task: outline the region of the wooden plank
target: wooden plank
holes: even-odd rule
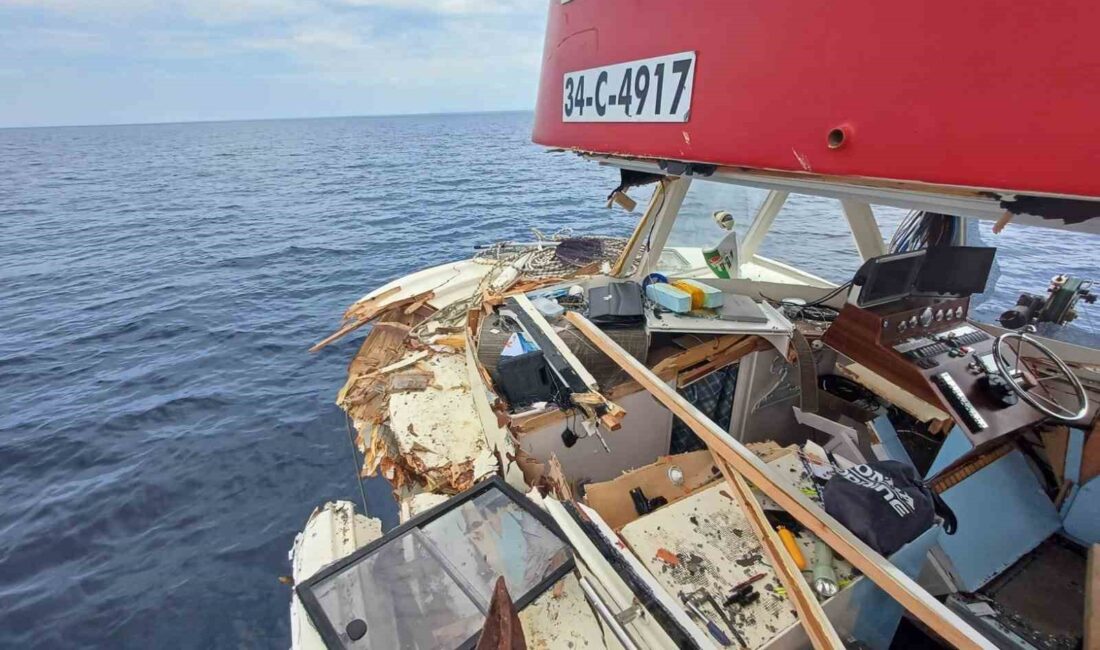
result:
[[[406,308],[404,312],[407,315],[411,315],[424,306],[427,302],[435,297],[433,290],[421,295],[421,296]]]
[[[806,528],[824,541],[902,605],[908,611],[945,640],[959,648],[995,648],[991,643],[918,585],[900,570],[856,537],[841,524],[801,493],[790,488],[764,463],[746,448],[653,374],[592,323],[578,313],[570,312],[565,316],[572,324],[684,422],[716,453],[729,463],[732,468],[774,500]]]
[[[346,311],[343,317],[345,321],[350,320],[360,320],[363,316],[373,312],[377,313],[378,309],[386,304],[385,299],[389,298],[401,290],[401,286],[394,286],[381,292],[370,298],[352,304]]]
[[[661,179],[658,184],[646,210],[624,247],[620,256],[613,266],[609,275],[613,277],[621,277],[624,270],[637,254],[637,248],[644,233],[648,235],[652,230],[654,221],[665,203],[664,196],[666,191],[665,180]]]
[[[1100,544],[1092,544],[1088,554],[1085,590],[1084,631],[1083,648],[1090,650],[1100,647]]]
[[[487,616],[478,640],[475,650],[526,650],[527,646],[521,621],[506,586],[504,576],[499,576],[496,581]]]
[[[742,477],[730,468],[727,461],[711,449],[714,459],[732,490],[735,498],[740,504],[752,528],[795,607],[804,628],[813,646],[818,650],[844,648],[843,644],[814,594],[791,556],[785,549],[776,531],[771,528],[759,503]]]
[[[722,336],[711,340],[698,343],[657,363],[653,368],[653,372],[659,375],[667,371],[674,370],[679,371],[705,361],[734,345],[745,337],[741,335],[732,334]]]
[[[431,298],[431,292],[386,302],[387,298],[400,291],[400,287],[394,287],[383,292],[374,298],[364,301],[348,310],[346,317],[353,319],[328,336],[312,346],[308,351],[315,352],[369,323],[385,310],[395,309],[412,303],[417,308],[405,312],[405,316],[410,316]]]
[[[766,340],[757,336],[748,336],[724,351],[716,355],[709,361],[679,375],[677,382],[677,387],[683,387],[713,372],[721,369],[738,361],[745,356],[755,351],[770,347]]]
[[[661,457],[652,464],[632,470],[608,481],[586,484],[585,489],[585,502],[602,516],[609,526],[617,530],[638,518],[630,492],[633,488],[641,488],[648,498],[664,497],[671,504],[685,497],[701,487],[717,479],[717,471],[710,454],[706,450]],[[678,467],[684,476],[682,484],[676,485],[669,480],[668,470],[673,466]]]
[[[1087,434],[1083,447],[1078,483],[1083,485],[1100,475],[1100,418]]]
[[[1069,428],[1063,425],[1058,425],[1040,431],[1040,436],[1054,475],[1060,485],[1065,480],[1065,464],[1069,441]]]
[[[553,345],[586,386],[593,391],[597,391],[598,387],[596,380],[544,317],[525,295],[521,294],[511,297],[519,307],[540,331],[543,336]]]
[[[846,366],[839,366],[840,373],[853,380],[897,406],[922,422],[930,423],[933,433],[945,432],[950,429],[952,420],[949,414],[938,407],[914,395],[860,364],[854,363]]]

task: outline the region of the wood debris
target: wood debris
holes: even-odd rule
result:
[[[433,292],[427,292],[406,298],[393,300],[391,295],[400,291],[400,287],[395,287],[380,294],[374,298],[354,305],[345,314],[345,321],[339,329],[310,348],[310,352],[316,352],[326,346],[342,338],[348,334],[379,318],[382,313],[397,313],[414,319],[426,310],[425,316],[434,312],[425,304],[434,296]]]
[[[418,390],[423,390],[431,386],[434,380],[434,374],[429,371],[416,370],[402,372],[396,373],[389,377],[388,384],[388,392],[393,393]]]
[[[532,484],[543,483],[558,494],[570,493],[557,460],[548,466],[515,449],[519,458],[502,458],[498,449],[489,447],[486,429],[493,422],[479,413],[470,382],[477,383],[476,390],[494,391],[491,379],[479,363],[473,376],[482,379],[484,386],[470,377],[467,365],[467,340],[476,344],[479,318],[510,295],[520,294],[568,280],[561,277],[527,277],[519,266],[511,264],[494,273],[490,270],[467,300],[444,292],[443,301],[432,306],[437,292],[392,286],[354,304],[345,311],[340,327],[310,349],[314,352],[368,325],[371,329],[349,365],[347,381],[338,393],[337,404],[350,415],[357,431],[357,445],[363,456],[362,476],[384,476],[398,495],[410,495],[424,491],[440,494],[456,494],[506,463],[516,462]],[[588,406],[606,428],[616,429],[625,412],[596,392]],[[489,397],[497,428],[507,428],[511,420],[504,405],[494,394]]]
[[[495,586],[485,623],[476,646],[476,650],[526,650],[527,646],[522,626],[516,609],[509,594],[503,577],[498,577]]]

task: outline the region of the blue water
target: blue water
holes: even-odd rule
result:
[[[332,402],[358,337],[310,356],[307,347],[333,329],[346,304],[378,285],[434,262],[470,256],[474,244],[530,237],[532,227],[628,234],[634,218],[602,208],[602,200],[617,182],[617,173],[565,154],[548,154],[529,143],[530,114],[503,114],[0,130],[0,561],[0,647],[288,647],[288,589],[276,579],[290,571],[286,551],[312,509],[327,499],[359,499],[343,418]],[[763,253],[794,261],[833,280],[845,280],[855,257],[830,255],[851,247],[842,218],[822,213],[822,201],[804,199],[781,215]],[[1003,289],[993,297],[1007,304],[1019,289],[1041,289],[1055,270],[1092,269],[1096,237],[1077,244],[1060,233],[1010,229],[1001,239],[1027,248],[1001,256]],[[384,481],[367,481],[368,510],[392,526],[397,516]],[[804,233],[811,229],[825,232],[814,250]]]

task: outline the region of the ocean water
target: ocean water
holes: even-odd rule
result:
[[[603,199],[618,182],[617,173],[566,154],[548,154],[529,142],[530,113],[0,130],[0,543],[0,647],[49,648],[97,645],[125,648],[289,647],[288,590],[277,578],[290,572],[286,551],[314,506],[335,498],[360,500],[345,425],[333,400],[361,333],[312,356],[306,349],[334,328],[346,304],[384,282],[431,264],[470,256],[475,245],[503,239],[530,239],[532,228],[627,235],[636,217],[604,210]],[[1008,307],[1020,290],[1040,291],[1058,270],[1094,276],[1097,238],[1017,227],[994,239],[985,226],[986,243],[1016,248],[1000,253],[1001,282],[981,309],[986,317]],[[762,252],[842,282],[858,264],[842,219],[829,201],[802,197],[785,208]],[[393,526],[397,514],[384,481],[366,481],[369,512]],[[884,221],[895,225],[901,212],[883,211]],[[1073,335],[1097,341],[1085,328]]]

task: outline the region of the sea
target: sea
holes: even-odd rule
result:
[[[289,648],[288,549],[313,509],[330,499],[362,500],[345,422],[334,401],[362,332],[312,355],[307,348],[337,327],[344,307],[377,286],[426,266],[472,256],[477,245],[558,233],[629,235],[639,215],[605,208],[606,197],[619,182],[617,170],[531,144],[532,114],[521,112],[0,130],[0,619],[0,648]],[[1011,225],[998,236],[985,223],[976,229],[986,244],[999,246],[997,285],[984,296],[977,314],[991,320],[1023,291],[1042,293],[1055,272],[1095,278],[1098,237]],[[835,200],[796,196],[782,211],[761,252],[841,283],[849,278],[859,263]],[[365,480],[366,510],[391,528],[398,512],[383,479]],[[1058,335],[1098,346],[1099,304]],[[880,209],[886,237],[905,214],[897,209]],[[744,208],[760,201],[751,192],[728,200]],[[646,189],[631,190],[643,207]]]

